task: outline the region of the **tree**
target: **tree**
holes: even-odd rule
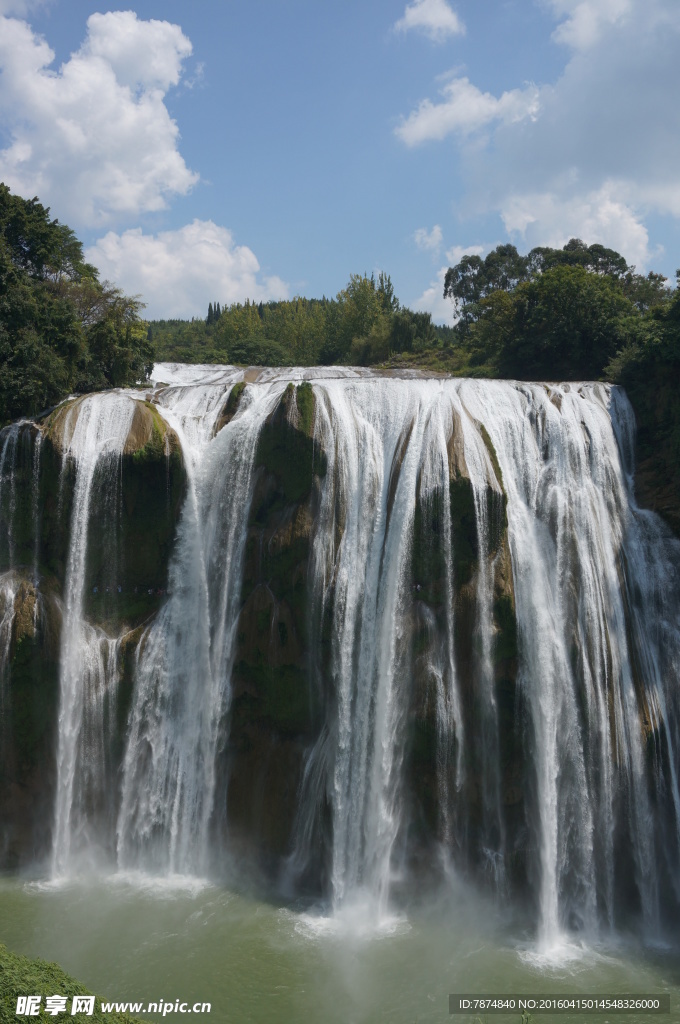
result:
[[[48,210],[37,199],[27,200],[11,194],[7,186],[0,183],[0,398],[0,416],[3,421],[17,416],[35,414],[64,397],[70,391],[132,384],[148,378],[153,361],[153,343],[139,314],[142,306],[138,298],[127,297],[117,288],[99,282],[96,269],[84,261],[82,244],[68,227],[50,219]]]
[[[499,246],[488,254],[483,261],[478,255],[464,255],[460,263],[446,271],[444,286],[444,296],[454,299],[454,306],[462,321],[464,329],[477,318],[477,304],[496,290],[510,291],[527,278],[529,273],[527,258],[520,256],[515,246],[508,244]]]
[[[485,300],[480,321],[484,322],[487,350],[491,349],[500,375],[525,379],[571,380],[599,378],[610,361],[629,335],[637,311],[611,278],[588,272],[583,266],[559,265],[546,271],[533,280],[521,284],[502,303]]]

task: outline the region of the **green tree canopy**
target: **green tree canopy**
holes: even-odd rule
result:
[[[140,319],[142,303],[99,279],[95,268],[84,260],[82,244],[70,228],[49,217],[49,211],[35,198],[28,200],[12,194],[7,186],[0,183],[0,422],[36,413],[60,400],[69,392],[128,385],[147,379],[153,362],[153,351],[146,324]]]

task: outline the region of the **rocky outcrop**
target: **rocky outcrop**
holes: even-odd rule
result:
[[[5,868],[13,868],[29,860],[34,861],[47,856],[50,846],[53,822],[56,775],[56,735],[59,693],[59,640],[61,625],[61,607],[48,581],[41,591],[21,570],[11,574],[12,604],[10,629],[4,639],[8,644],[3,653],[5,663],[0,724],[0,861]]]
[[[256,472],[247,543],[243,588],[243,608],[240,616],[232,683],[228,803],[230,842],[239,842],[271,869],[289,852],[298,791],[305,754],[321,728],[322,709],[309,672],[308,567],[319,479],[325,472],[325,457],[312,440],[314,397],[310,384],[290,385],[261,431],[256,457]]]

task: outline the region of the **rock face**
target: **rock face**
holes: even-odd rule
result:
[[[0,452],[4,453],[0,491],[0,526],[5,532],[5,544],[0,543],[0,617],[0,687],[0,865],[7,868],[46,857],[50,849],[54,814],[61,633],[76,473],[74,459],[63,456],[81,399],[65,403],[42,423],[9,427],[0,434]],[[124,636],[119,648],[115,757],[122,756],[131,693],[135,645],[142,633],[138,627],[156,613],[167,587],[168,562],[187,481],[179,441],[152,404],[136,400],[130,432],[117,468],[119,486],[115,503],[106,500],[95,479],[87,531],[86,582],[83,595],[83,616],[105,636]]]
[[[257,469],[248,532],[241,613],[233,674],[227,800],[230,836],[270,869],[289,852],[304,756],[321,729],[320,698],[309,678],[308,570],[319,479],[325,472],[325,458],[312,439],[315,398],[309,383],[295,387],[292,383],[262,429],[256,456]]]
[[[12,869],[28,861],[44,857],[49,848],[54,808],[56,722],[58,715],[59,640],[62,614],[54,593],[38,591],[32,581],[19,571],[4,579],[4,671],[0,736],[0,854],[3,866]]]

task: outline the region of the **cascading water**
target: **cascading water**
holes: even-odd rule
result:
[[[143,640],[136,670],[137,683],[124,768],[123,792],[117,831],[119,864],[185,874],[205,871],[208,857],[208,831],[214,804],[216,760],[229,707],[229,688],[235,629],[240,609],[240,585],[256,446],[262,424],[283,390],[283,383],[245,391],[239,415],[212,438],[215,423],[226,396],[225,384],[232,384],[243,376],[238,371],[225,380],[199,388],[168,388],[158,396],[169,422],[176,428],[188,458],[188,493],[178,531],[175,554],[170,567],[170,599]]]
[[[68,466],[75,470],[61,633],[59,730],[53,871],[62,875],[96,840],[96,816],[106,803],[119,868],[203,875],[213,866],[216,816],[229,823],[230,745],[247,743],[230,718],[236,653],[257,624],[263,649],[273,648],[278,606],[266,575],[258,585],[269,600],[244,621],[246,544],[280,544],[285,536],[307,544],[302,636],[310,702],[324,711],[304,740],[285,722],[262,756],[290,764],[295,743],[302,751],[295,810],[285,842],[288,882],[318,876],[336,911],[358,902],[383,915],[398,882],[443,855],[456,871],[493,880],[500,898],[513,891],[534,902],[539,946],[549,950],[568,931],[594,933],[637,917],[652,937],[680,904],[680,601],[680,547],[657,517],[636,507],[633,491],[634,418],[624,393],[609,386],[388,378],[353,370],[266,371],[160,366],[152,399],[181,446],[187,485],[169,560],[167,593],[139,628],[124,721],[116,702],[122,644],[86,621],[84,595],[90,526],[95,507],[120,517],[120,461],[136,408],[133,394],[91,395],[65,414],[63,496]],[[274,497],[274,475],[265,486],[259,444],[262,432],[289,429],[274,414],[293,384],[307,379],[314,395],[312,489],[305,499]],[[7,554],[0,569],[16,571],[18,425],[0,436],[0,504]],[[43,449],[39,433],[31,451],[31,545],[22,540],[23,571],[39,578]],[[5,574],[0,593],[0,670],[7,676],[16,578]],[[250,512],[256,484],[279,515],[276,538],[262,532]],[[272,708],[255,689],[247,695],[261,731]],[[235,411],[221,421],[232,386],[247,381]],[[112,760],[110,738],[117,713],[121,751]],[[282,610],[278,622],[282,644],[290,631]],[[320,857],[326,870],[304,873]],[[290,402],[287,424],[297,430]]]
[[[476,418],[487,425],[501,467],[508,498],[509,534],[521,645],[520,682],[529,711],[529,743],[533,752],[539,855],[539,942],[550,947],[565,926],[594,927],[598,909],[605,921],[613,921],[614,845],[628,823],[639,902],[649,931],[656,931],[659,912],[654,834],[644,750],[647,710],[657,688],[665,694],[666,716],[662,734],[656,737],[667,765],[677,765],[678,750],[674,733],[677,670],[678,626],[677,601],[666,604],[668,650],[662,663],[654,639],[657,629],[631,629],[625,608],[632,605],[643,619],[648,614],[639,596],[650,588],[646,578],[657,560],[666,567],[662,580],[678,563],[678,548],[653,515],[638,513],[623,470],[611,416],[630,449],[631,410],[620,392],[598,385],[557,387],[463,383],[460,396]],[[655,666],[650,674],[634,671],[641,660]],[[644,545],[656,547],[654,561],[641,556]]]
[[[93,494],[96,490],[100,510],[117,501],[120,484],[120,461],[133,419],[136,402],[124,394],[115,392],[89,396],[68,409],[63,427],[64,467],[72,460],[76,471],[68,559],[66,570],[60,661],[60,692],[56,791],[52,867],[55,877],[67,873],[71,867],[74,854],[87,850],[93,838],[87,829],[93,806],[105,799],[106,764],[104,732],[107,710],[117,673],[116,642],[83,620],[83,606],[90,520],[93,509]]]
[[[0,574],[0,716],[3,716],[8,675],[10,648],[15,613],[16,581],[12,572]]]
[[[323,397],[317,414],[316,441],[329,457],[321,503],[312,569],[314,599],[332,620],[329,670],[337,708],[329,781],[333,813],[332,896],[336,907],[356,897],[359,890],[375,899],[379,913],[385,909],[400,821],[400,775],[402,766],[408,659],[405,619],[410,612],[410,547],[419,478],[422,495],[448,488],[447,438],[451,431],[451,412],[441,404],[441,391],[424,382],[371,384],[328,381],[317,388]],[[452,602],[448,602],[445,637],[436,676],[438,710],[446,745],[453,739],[461,749],[462,729],[452,653]],[[454,784],[461,764],[450,766]],[[327,759],[318,759],[318,770],[325,770]],[[444,790],[450,784],[445,771]]]
[[[3,561],[8,569],[13,568],[15,561],[15,537],[16,515],[16,465],[18,448],[21,429],[21,423],[12,425],[4,431],[0,443],[0,525],[2,529],[2,538],[0,542],[6,549],[6,554]]]

